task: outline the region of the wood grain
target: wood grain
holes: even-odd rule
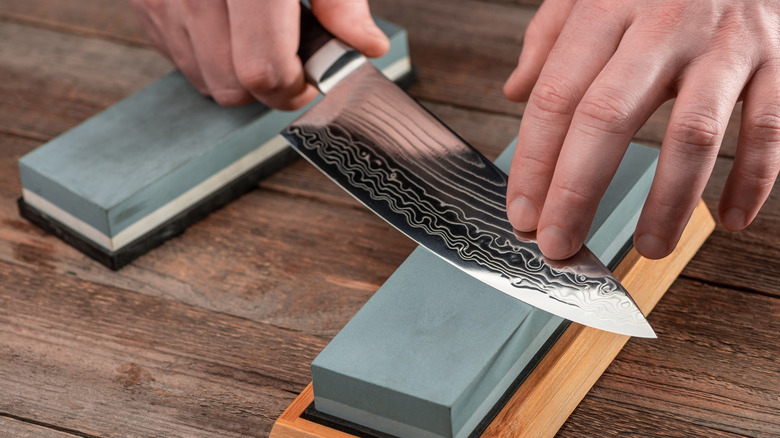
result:
[[[308,364],[326,341],[321,338],[136,293],[0,262],[0,276],[4,285],[0,293],[0,373],[3,397],[0,401],[0,411],[97,436],[244,436],[269,432],[272,421],[280,415],[294,392],[300,391],[309,380]]]
[[[780,432],[780,427],[776,424],[780,406],[777,390],[780,386],[779,360],[777,356],[777,334],[780,329],[780,304],[777,299],[719,287],[689,279],[680,279],[650,315],[649,320],[658,331],[658,341],[632,339],[590,393],[594,400],[591,409],[587,399],[580,407],[586,410],[570,430],[565,427],[562,431],[591,428],[604,417],[588,410],[620,406],[649,414],[655,417],[674,419],[713,430],[748,436],[774,436]],[[663,437],[665,428],[651,434]],[[640,379],[644,389],[636,392]]]
[[[119,273],[112,273],[18,217],[14,203],[20,192],[16,162],[21,155],[167,73],[172,67],[147,44],[126,3],[112,0],[0,0],[0,194],[0,294],[14,306],[0,309],[0,394],[13,394],[13,404],[0,397],[0,420],[7,423],[9,415],[102,436],[140,436],[147,427],[167,436],[196,435],[262,436],[308,380],[308,363],[325,342],[352,316],[414,246],[338,191],[302,161]],[[651,346],[631,341],[562,428],[562,436],[641,434],[683,436],[780,435],[780,417],[767,414],[777,407],[778,339],[777,330],[780,266],[780,199],[775,191],[753,225],[737,235],[718,228],[650,318],[663,338]],[[495,155],[515,134],[524,105],[507,102],[500,91],[520,52],[524,28],[535,11],[522,0],[424,2],[409,0],[373,0],[374,11],[406,27],[421,81],[410,92],[484,152]],[[737,123],[734,116],[705,198],[713,212],[734,156]],[[128,362],[150,372],[158,392],[152,393],[143,385],[128,390],[112,380]],[[671,105],[667,104],[649,120],[637,137],[660,145]],[[182,350],[195,359],[191,374],[162,363],[175,357]],[[252,387],[244,376],[260,367],[268,374]],[[126,324],[122,333],[117,323],[137,322],[150,345],[133,338],[138,329]],[[149,319],[146,308],[168,307],[161,321]],[[303,345],[269,345],[261,335]],[[220,372],[212,372],[213,354],[220,354]],[[129,366],[123,369],[142,380],[146,374]],[[245,341],[220,335],[234,329]],[[620,418],[609,424],[602,419],[610,411]],[[130,304],[105,304],[128,296]],[[12,345],[20,360],[5,354]],[[195,319],[204,325],[195,331]]]
[[[27,26],[11,22],[3,22],[0,26],[0,58],[7,61],[0,64],[0,94],[9,98],[0,100],[0,131],[30,136],[39,139],[48,139],[63,132],[163,75],[172,69],[168,62],[151,50],[123,45],[103,40]],[[28,115],[37,113],[37,118]]]
[[[9,437],[20,438],[70,438],[79,436],[66,432],[53,429],[50,427],[30,423],[16,419],[0,416],[0,435]]]
[[[62,2],[52,7],[52,2],[45,0],[3,0],[3,6],[0,10],[0,20],[18,23],[33,27],[45,28],[66,33],[77,34],[92,38],[105,39],[112,39],[124,44],[143,46],[152,46],[140,27],[127,2],[123,1],[103,0],[81,0],[77,2]]]

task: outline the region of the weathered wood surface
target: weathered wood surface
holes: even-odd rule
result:
[[[14,202],[21,192],[15,162],[22,155],[166,73],[172,67],[150,48],[124,1],[0,0],[0,219],[0,436],[266,436],[272,423],[309,380],[308,363],[404,259],[414,246],[300,160],[256,189],[118,273],[111,272],[19,218]],[[754,224],[740,234],[717,230],[649,317],[661,337],[659,341],[631,340],[561,430],[560,436],[780,436],[780,195],[775,191]],[[533,15],[535,2],[501,0],[432,2],[384,0],[372,2],[375,12],[407,28],[420,82],[410,92],[487,155],[494,157],[514,136],[523,106],[505,101],[499,90],[519,55],[523,29]],[[737,123],[733,124],[704,197],[713,211],[733,158]],[[669,107],[665,105],[636,136],[647,143],[659,144]]]

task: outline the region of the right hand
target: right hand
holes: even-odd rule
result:
[[[165,57],[175,64],[199,91],[225,106],[238,106],[257,100],[271,107],[283,110],[297,109],[309,103],[317,94],[316,88],[305,81],[302,64],[296,53],[298,48],[300,3],[294,0],[128,0],[149,38]],[[389,40],[376,25],[370,15],[367,0],[311,0],[313,13],[327,30],[367,56],[380,56],[389,49]]]

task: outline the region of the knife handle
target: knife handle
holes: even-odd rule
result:
[[[308,6],[301,1],[300,26],[300,40],[298,54],[303,64],[307,81],[318,87],[321,92],[325,93],[343,78],[367,61],[365,57],[357,51],[353,49],[327,31],[319,22]]]
[[[329,41],[336,38],[322,26],[316,18],[308,6],[301,2],[300,23],[300,39],[299,48],[297,53],[300,58],[303,65],[321,48]]]

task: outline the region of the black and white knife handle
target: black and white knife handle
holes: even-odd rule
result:
[[[307,5],[301,2],[300,33],[300,40],[298,54],[303,64],[307,80],[318,88],[321,92],[326,93],[343,78],[367,61],[364,56],[335,37],[321,25]]]

